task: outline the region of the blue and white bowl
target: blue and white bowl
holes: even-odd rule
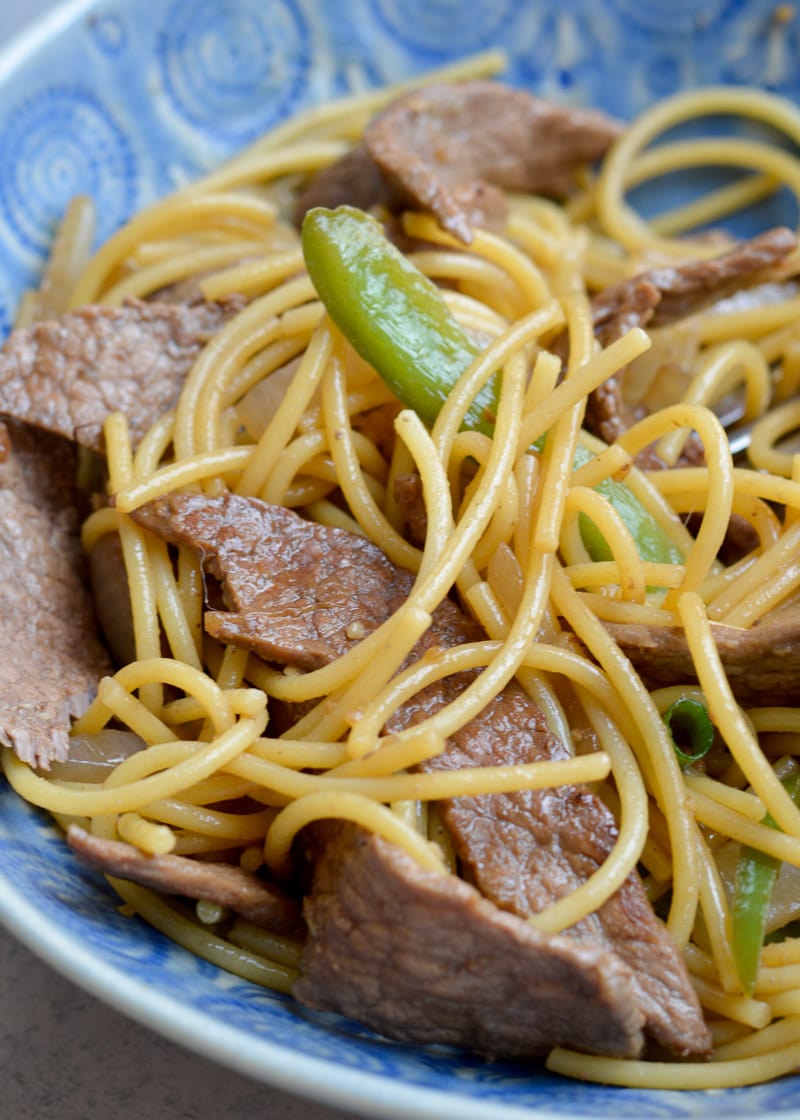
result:
[[[471,0],[229,0],[73,0],[0,55],[0,338],[8,329],[19,294],[40,273],[56,223],[71,195],[88,192],[98,202],[99,240],[106,237],[135,210],[216,163],[286,116],[330,97],[396,80],[489,47],[502,47],[510,57],[510,80],[557,99],[604,108],[624,117],[681,88],[712,83],[753,83],[800,98],[800,16],[781,21],[773,0]],[[0,777],[0,920],[59,971],[136,1019],[217,1061],[283,1088],[378,1117],[536,1119],[572,1117],[799,1117],[800,1081],[794,1078],[751,1088],[712,1093],[621,1090],[566,1081],[541,1070],[386,1042],[351,1022],[315,1014],[229,975],[191,956],[136,920],[124,919],[103,879],[77,863],[49,821],[21,802]]]

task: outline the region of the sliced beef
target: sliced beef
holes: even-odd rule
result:
[[[180,305],[199,305],[205,303],[201,287],[201,280],[210,273],[199,273],[177,280],[158,289],[146,297],[148,302],[163,303],[172,303]]]
[[[64,314],[58,319],[13,332],[0,353],[0,412],[103,452],[104,448],[102,425],[108,414],[119,409],[127,414],[134,446],[155,419],[175,404],[185,377],[203,346],[242,305],[237,298],[218,303],[175,304],[130,300],[121,308],[90,306]]]
[[[338,548],[338,541],[283,508],[228,495],[211,503],[201,495],[176,494],[133,511],[133,518],[168,540],[181,540],[202,553],[207,571],[222,582],[227,611],[207,610],[203,622],[208,633],[224,642],[233,642],[253,649],[266,660],[310,670],[326,665],[354,642],[343,633],[347,626],[361,621],[368,631],[402,605],[411,585],[410,574],[395,568],[368,540],[346,533],[347,549]],[[269,575],[263,565],[272,566]]]
[[[11,422],[4,427],[4,440],[11,449],[0,466],[0,650],[0,742],[13,748],[21,759],[42,768],[67,757],[70,718],[81,715],[95,695],[98,682],[111,669],[106,652],[98,639],[91,601],[84,582],[84,566],[73,482],[75,475],[75,448],[60,438]]]
[[[75,447],[67,440],[38,431],[8,418],[0,421],[0,490],[12,493],[21,500],[53,514],[65,509],[73,509],[77,501],[76,485],[77,457]]]
[[[420,475],[414,471],[396,476],[394,490],[394,496],[405,523],[405,534],[411,543],[419,547],[423,547],[427,534],[427,511],[425,506],[422,482]]]
[[[72,849],[83,859],[101,869],[105,874],[135,882],[163,893],[183,896],[197,900],[205,900],[230,908],[249,921],[277,933],[286,933],[295,928],[300,916],[298,905],[280,888],[237,866],[183,857],[170,854],[149,856],[133,846],[123,842],[95,837],[75,824],[67,830],[67,839]]]
[[[797,237],[790,229],[776,226],[716,257],[653,268],[604,289],[593,298],[592,308],[595,333],[604,346],[620,337],[633,326],[665,326],[687,317],[742,290],[764,281],[772,270],[797,248]]]
[[[660,299],[659,289],[646,275],[601,292],[594,298],[592,306],[595,334],[604,348],[635,327],[643,327],[650,321]],[[620,374],[614,374],[589,394],[584,422],[586,428],[607,443],[612,443],[637,421],[638,416],[624,398]],[[648,447],[638,461],[638,465],[644,469],[659,469],[665,465]]]
[[[760,536],[752,524],[741,515],[732,512],[724,540],[718,552],[718,558],[723,565],[730,566],[751,553],[760,543]],[[702,521],[702,516],[698,514],[690,514],[686,521],[687,527],[692,535],[696,536]]]
[[[561,107],[497,81],[477,80],[435,85],[400,96],[367,125],[361,146],[340,164],[320,172],[298,204],[298,217],[312,205],[337,205],[345,201],[366,209],[377,203],[430,211],[442,226],[466,245],[473,241],[472,226],[499,225],[505,217],[504,190],[521,190],[563,198],[573,188],[577,171],[602,156],[620,130],[620,125],[602,112]]]
[[[578,945],[569,937],[544,934],[516,916],[499,910],[464,881],[422,869],[403,850],[353,825],[335,829],[317,854],[312,892],[304,911],[310,936],[293,993],[313,1008],[342,1012],[391,1037],[466,1047],[492,1058],[533,1059],[559,1043],[598,1053],[634,1057],[641,1051],[643,1016],[636,1004],[629,971],[616,955],[598,945]]]
[[[636,326],[665,326],[691,315],[742,290],[764,282],[772,270],[797,248],[797,237],[789,228],[777,227],[739,245],[717,257],[654,268],[604,289],[593,298],[592,307],[595,335],[605,347]],[[619,375],[615,375],[588,396],[585,427],[610,444],[635,422],[636,417],[623,397]],[[654,469],[664,465],[648,450],[640,465]]]
[[[304,668],[325,664],[351,647],[354,622],[369,634],[406,599],[414,577],[396,567],[370,542],[346,532],[306,522],[288,510],[232,495],[211,499],[199,494],[174,494],[137,510],[133,517],[168,540],[195,548],[219,580],[231,613],[214,612],[206,628],[281,664]],[[609,854],[616,836],[615,822],[600,800],[584,788],[571,788],[456,799],[442,807],[466,872],[488,900],[525,918],[575,889]],[[681,1054],[706,1052],[710,1041],[678,951],[650,907],[638,878],[632,874],[611,901],[569,934],[579,945],[596,944],[616,953],[631,968],[637,1001],[652,1036]],[[542,713],[514,681],[481,714],[453,736],[445,751],[429,768],[527,762],[565,757],[565,747],[549,733]],[[481,630],[447,599],[434,612],[433,625],[412,653],[415,658],[433,647],[448,647],[483,637]],[[470,683],[475,673],[462,673],[424,691],[395,716],[388,730],[396,730],[437,711]]]
[[[386,460],[390,461],[395,443],[395,421],[402,408],[400,402],[391,401],[385,404],[376,406],[354,416],[352,422],[354,430],[365,436],[381,453]]]
[[[295,222],[299,227],[307,211],[318,206],[333,208],[343,205],[350,205],[366,211],[377,205],[383,205],[393,208],[393,192],[363,143],[359,142],[340,159],[317,172],[296,200],[294,217]]]
[[[618,375],[614,373],[588,395],[584,424],[587,430],[608,444],[612,443],[625,433],[638,419],[637,413],[625,400]],[[636,456],[636,464],[642,469],[662,469],[666,464],[649,447]]]
[[[796,608],[772,611],[750,628],[745,629],[711,622],[711,628],[723,666],[736,699],[744,706],[791,705],[796,704],[800,677],[800,610]],[[650,687],[697,682],[697,678],[682,628],[613,623],[607,622],[606,627]]]

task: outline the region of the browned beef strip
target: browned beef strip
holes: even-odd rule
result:
[[[739,245],[716,258],[649,270],[606,289],[595,296],[592,307],[596,335],[605,347],[635,326],[663,326],[690,315],[710,304],[728,300],[752,286],[764,286],[766,300],[775,300],[774,285],[763,284],[765,276],[797,247],[797,237],[790,230],[778,227]],[[586,428],[609,444],[620,437],[639,418],[623,396],[620,374],[615,374],[589,395],[585,419]],[[734,513],[720,553],[723,562],[731,563],[752,551],[758,542],[757,534],[744,519]],[[693,433],[686,444],[678,465],[698,465],[704,462],[703,446]],[[643,469],[661,470],[667,466],[652,447],[645,447],[637,454],[636,463]],[[659,649],[667,648],[659,641]]]
[[[62,439],[9,421],[5,431],[13,449],[0,466],[0,650],[0,743],[11,746],[23,760],[46,769],[52,761],[67,758],[70,717],[81,715],[92,700],[100,677],[111,670],[107,655],[98,639],[92,606],[83,578],[84,570],[73,482],[75,475],[75,448]]]
[[[800,679],[800,611],[796,607],[770,612],[761,620],[747,629],[711,622],[711,628],[723,666],[737,701],[744,706],[796,704]],[[606,627],[650,687],[696,682],[697,678],[682,628],[610,623]]]
[[[642,327],[648,323],[660,299],[659,289],[647,278],[642,278],[640,282],[632,282],[627,286],[616,285],[620,290],[615,298],[603,304],[604,291],[594,298],[592,309],[596,336],[603,346],[607,346],[635,327]],[[607,443],[612,443],[637,421],[637,416],[633,408],[626,402],[622,391],[621,376],[615,373],[589,394],[584,422],[586,428]],[[665,465],[648,447],[639,457],[638,464],[643,469],[659,469]]]
[[[202,279],[210,273],[206,272],[192,275],[180,280],[175,281],[157,290],[146,297],[148,302],[165,303],[173,303],[181,305],[198,305],[204,302],[201,286]]]
[[[354,429],[365,436],[384,456],[388,461],[391,457],[394,448],[396,436],[395,431],[395,421],[397,416],[402,409],[400,402],[393,401],[369,409],[359,415],[353,417],[352,423]]]
[[[296,200],[294,214],[295,224],[300,226],[307,211],[318,206],[335,208],[341,205],[350,205],[366,211],[377,205],[385,205],[391,208],[393,200],[391,190],[363,143],[359,142],[341,158],[315,174]]]
[[[441,226],[467,245],[472,241],[472,226],[499,225],[505,217],[504,190],[523,190],[562,198],[574,186],[576,172],[602,155],[620,130],[620,125],[602,112],[562,107],[498,82],[479,79],[431,86],[402,95],[374,118],[365,129],[361,146],[341,164],[322,171],[298,204],[299,218],[312,205],[336,205],[346,201],[366,209],[377,203],[431,211]],[[379,170],[376,177],[369,161]]]
[[[664,326],[691,315],[743,289],[761,283],[770,276],[770,272],[797,248],[797,237],[790,229],[776,227],[738,245],[717,257],[650,269],[604,289],[592,299],[592,309],[595,333],[602,346],[607,346],[635,326]],[[624,400],[618,375],[614,375],[588,397],[585,427],[610,444],[635,421],[634,413]],[[640,465],[653,468],[663,464],[649,453]]]
[[[419,547],[423,547],[427,534],[427,512],[424,501],[424,496],[421,477],[416,471],[397,475],[394,486],[394,496],[405,523],[405,534],[409,541]]]
[[[312,524],[281,508],[229,495],[210,503],[202,495],[174,494],[132,512],[134,519],[169,540],[182,540],[202,553],[207,570],[222,582],[227,611],[207,610],[203,624],[212,636],[254,648],[266,660],[311,670],[327,664],[353,642],[342,632],[348,625],[362,621],[366,633],[400,606],[408,594],[411,576],[400,572],[368,541],[347,533],[348,549],[332,548],[325,533],[308,532]],[[265,562],[273,568],[268,575],[264,569]]]
[[[599,944],[578,944],[569,937],[544,934],[516,916],[499,910],[464,881],[425,870],[399,848],[352,825],[330,830],[315,859],[314,882],[305,911],[310,936],[293,994],[313,1008],[342,1012],[391,1037],[466,1047],[492,1058],[532,1059],[559,1043],[585,1050],[620,1056],[635,1056],[641,1051],[643,1016],[636,1003],[627,966]]]
[[[753,525],[742,516],[736,513],[732,513],[729,521],[724,540],[718,552],[718,558],[723,565],[728,566],[732,565],[753,551],[760,543],[760,537]],[[702,519],[701,515],[688,515],[686,523],[691,535],[696,536]]]
[[[230,908],[249,921],[277,933],[286,933],[295,928],[300,916],[299,906],[280,888],[237,866],[167,854],[151,856],[124,842],[96,837],[76,825],[71,825],[66,833],[69,844],[80,857],[113,877],[130,880],[163,893],[183,896],[197,900],[205,900]]]
[[[771,270],[797,248],[797,236],[785,227],[776,227],[737,245],[719,256],[653,268],[604,289],[593,298],[592,308],[595,333],[605,347],[633,326],[664,326],[685,318],[720,300],[764,280]]]
[[[66,313],[58,319],[13,332],[0,353],[0,412],[76,441],[99,452],[104,450],[102,424],[110,413],[119,409],[127,414],[134,446],[153,421],[175,404],[184,379],[203,346],[242,305],[238,298],[222,302],[185,305],[130,300],[121,308],[90,306]]]
[[[168,540],[195,548],[221,583],[231,612],[214,612],[206,627],[229,642],[253,649],[269,660],[306,669],[325,664],[354,645],[352,626],[357,623],[369,634],[406,599],[414,577],[396,567],[370,542],[346,532],[309,523],[288,510],[232,495],[211,499],[199,494],[174,494],[135,511],[134,518]],[[466,871],[484,895],[503,908],[526,917],[570,892],[604,861],[614,843],[616,828],[610,813],[591,792],[578,787],[461,799],[444,803],[443,810]],[[651,1035],[680,1054],[706,1052],[710,1042],[691,986],[675,945],[653,914],[637,876],[633,874],[601,911],[569,933],[581,946],[589,940],[617,953],[631,968],[638,1002]],[[453,736],[442,756],[428,764],[429,768],[525,762],[565,756],[565,748],[547,729],[543,715],[514,681],[481,714]],[[413,651],[414,658],[435,647],[449,647],[484,635],[447,599],[434,612],[433,625]],[[428,689],[398,713],[388,730],[399,728],[435,712],[464,689],[476,674],[462,673]]]

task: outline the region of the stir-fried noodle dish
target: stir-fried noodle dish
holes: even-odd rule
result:
[[[221,168],[139,213],[94,252],[92,200],[76,197],[64,217],[40,288],[26,294],[0,359],[3,652],[0,723],[3,774],[20,796],[52,814],[78,858],[105,872],[125,908],[199,955],[314,1009],[339,1012],[394,1040],[449,1045],[601,1082],[671,1088],[725,1088],[791,1073],[800,1063],[800,466],[791,438],[800,425],[800,255],[793,230],[767,222],[749,240],[732,231],[781,192],[800,196],[800,109],[759,90],[717,88],[681,93],[626,124],[592,108],[562,108],[502,83],[493,53],[423,80],[318,108],[280,126]],[[681,185],[654,214],[636,207],[637,188],[665,179]],[[759,126],[720,137],[711,126],[723,116]],[[698,191],[698,167],[727,169]]]

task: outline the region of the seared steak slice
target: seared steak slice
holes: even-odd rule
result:
[[[748,629],[712,622],[711,627],[721,660],[736,699],[743,706],[792,705],[796,703],[800,678],[800,612],[797,608],[773,610]],[[606,627],[648,684],[655,688],[677,683],[696,682],[697,678],[682,628],[606,622]]]
[[[591,300],[595,334],[603,346],[607,346],[635,326],[665,326],[687,317],[743,289],[759,284],[770,277],[772,270],[797,248],[797,236],[789,229],[777,227],[738,245],[717,257],[650,269],[602,290]],[[585,423],[587,428],[610,444],[635,421],[632,410],[624,401],[618,375],[614,376],[589,395]],[[662,463],[649,453],[641,466],[656,468]]]
[[[294,211],[295,225],[300,226],[307,211],[317,206],[335,208],[341,205],[350,205],[366,211],[379,204],[392,208],[392,191],[363,143],[359,142],[348,152],[338,160],[317,172],[297,198]]]
[[[310,935],[293,993],[311,1007],[347,1014],[389,1037],[469,1048],[492,1058],[527,1059],[542,1055],[556,1043],[616,1056],[636,1056],[642,1048],[643,1015],[637,1006],[628,968],[601,944],[578,944],[569,937],[544,934],[516,916],[499,910],[463,880],[423,869],[401,849],[353,825],[327,830],[327,842],[319,846],[312,889],[304,911]]]
[[[237,298],[218,303],[175,304],[130,300],[121,309],[94,305],[66,313],[58,319],[13,331],[0,352],[0,412],[73,440],[102,453],[104,449],[102,426],[109,413],[119,410],[127,414],[134,446],[157,417],[174,406],[186,375],[204,345],[242,305]]]
[[[715,257],[652,268],[604,289],[592,299],[592,309],[595,334],[605,347],[634,326],[665,326],[687,317],[741,290],[763,282],[774,268],[798,247],[797,236],[785,227],[775,227]]]
[[[380,202],[395,208],[430,210],[441,226],[467,245],[473,240],[472,227],[502,225],[506,207],[503,189],[522,190],[563,198],[573,188],[577,171],[603,155],[621,127],[603,112],[562,107],[498,82],[478,79],[430,86],[399,97],[369,123],[364,132],[362,145],[340,163],[320,172],[298,204],[298,218],[313,205],[336,205],[346,201],[366,209]],[[347,179],[351,181],[351,193],[347,195]],[[379,171],[377,177],[368,161]]]
[[[84,567],[73,483],[75,475],[75,449],[61,438],[10,423],[4,428],[6,445],[12,448],[0,466],[0,650],[0,743],[11,746],[24,761],[44,768],[67,757],[70,718],[81,715],[95,695],[98,682],[111,669],[106,652],[98,639],[91,601],[84,582]]]
[[[168,540],[195,548],[219,581],[232,613],[215,612],[208,629],[275,662],[300,667],[324,664],[351,647],[354,622],[366,634],[381,624],[406,597],[414,577],[392,565],[376,545],[346,532],[306,522],[290,511],[232,495],[212,499],[189,493],[170,495],[135,512],[133,517]],[[444,812],[465,869],[488,899],[526,918],[571,891],[605,860],[614,842],[617,830],[611,814],[589,790],[573,788],[459,799],[444,804]],[[633,873],[611,901],[569,935],[583,945],[590,939],[617,953],[632,969],[637,1001],[651,1035],[680,1054],[705,1053],[710,1045],[694,993],[675,945],[653,914],[637,876]],[[446,751],[430,767],[528,762],[566,756],[566,749],[548,730],[542,713],[513,681],[482,714],[453,736]],[[432,627],[413,650],[414,659],[432,647],[448,647],[484,636],[448,599],[434,613]],[[388,730],[405,726],[438,710],[467,686],[475,674],[464,672],[424,691],[395,716]]]
[[[296,926],[300,915],[299,906],[278,887],[237,866],[168,854],[151,856],[124,842],[95,837],[75,824],[67,829],[67,839],[73,850],[83,859],[99,868],[107,875],[135,882],[163,893],[180,895],[197,900],[205,900],[230,908],[249,921],[277,933],[287,933]]]
[[[344,632],[349,624],[361,622],[368,631],[393,613],[407,597],[411,584],[410,573],[397,569],[367,540],[346,533],[347,548],[338,547],[338,541],[283,508],[229,495],[210,503],[202,495],[174,494],[135,510],[131,516],[169,541],[182,540],[202,553],[207,570],[222,582],[227,611],[206,611],[204,622],[207,632],[225,642],[233,642],[253,649],[266,660],[310,670],[327,664],[353,643]]]
[[[395,478],[394,491],[394,496],[405,524],[405,536],[417,547],[423,547],[427,534],[428,523],[421,477],[415,471],[399,475]]]

